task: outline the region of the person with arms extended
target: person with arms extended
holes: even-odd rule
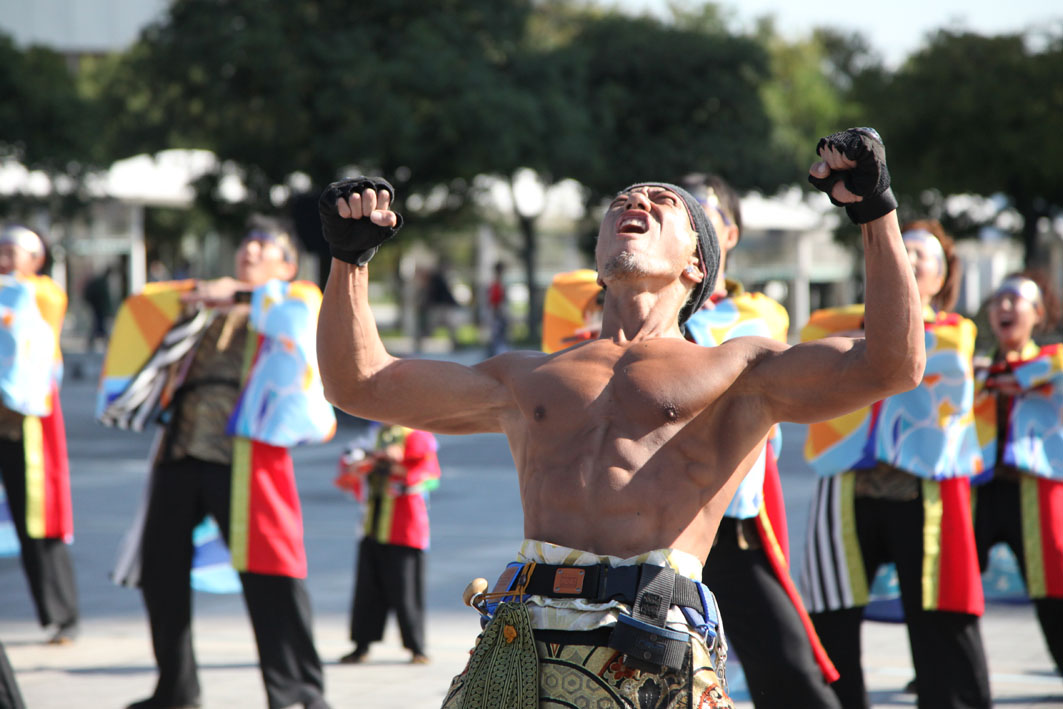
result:
[[[412,652],[411,664],[427,664],[429,659],[425,651],[425,580],[424,575],[425,555],[429,545],[428,493],[438,486],[440,474],[436,439],[430,432],[383,424],[376,433],[376,443],[370,451],[352,448],[341,459],[341,471],[335,483],[342,488],[350,490],[364,507],[363,522],[364,534],[359,546],[355,590],[352,598],[350,636],[355,645],[354,650],[339,661],[348,664],[365,662],[371,643],[382,639],[389,610],[395,610],[404,647]]]
[[[794,697],[802,697],[802,707],[840,707],[828,684],[838,679],[838,673],[819,641],[790,573],[785,508],[776,460],[781,442],[777,426],[728,505],[704,568],[703,582],[713,588],[726,621],[727,635],[738,654],[755,708],[793,707]],[[686,323],[687,336],[700,345],[715,346],[737,336],[754,335],[769,337],[785,343],[789,319],[783,306],[761,293],[746,292],[739,282],[724,277],[728,253],[740,243],[742,223],[741,205],[737,192],[718,175],[691,175],[682,183],[703,207],[721,244],[718,281],[710,298]],[[766,637],[776,638],[775,642],[763,642]]]
[[[541,702],[602,707],[732,707],[720,677],[725,653],[715,601],[701,582],[702,568],[723,513],[774,422],[782,420],[811,421],[829,418],[917,385],[924,362],[919,302],[900,238],[881,144],[872,130],[845,131],[822,141],[812,175],[862,221],[869,281],[867,339],[832,338],[791,347],[766,338],[737,338],[711,349],[684,340],[680,328],[710,294],[716,282],[720,246],[702,208],[684,188],[663,183],[639,183],[618,193],[603,217],[595,250],[600,280],[607,289],[600,337],[554,353],[508,352],[475,365],[395,358],[384,350],[367,300],[368,259],[402,224],[391,206],[394,190],[382,179],[355,178],[332,184],[318,202],[333,261],[322,307],[318,349],[326,395],[341,408],[363,417],[441,433],[505,432],[517,467],[527,539],[493,593],[474,595],[472,602],[491,617],[465,670],[455,678],[444,705],[531,707]]]
[[[1015,555],[1051,655],[1058,670],[1063,671],[1063,344],[1040,346],[1033,339],[1034,333],[1043,333],[1059,323],[1059,300],[1042,274],[1032,271],[1007,276],[990,298],[987,316],[997,344],[989,359],[975,371],[981,386],[975,400],[975,412],[987,470],[972,490],[975,498],[974,527],[981,570],[987,568],[990,548],[999,541],[1007,544]]]
[[[67,296],[50,277],[38,273],[45,261],[45,246],[38,234],[22,226],[10,225],[0,230],[0,335],[5,355],[0,364],[0,473],[20,547],[21,559],[41,627],[54,627],[51,644],[68,644],[78,635],[79,619],[76,580],[68,546],[73,537],[73,522],[65,428],[59,396],[62,368],[59,339],[67,304]]]
[[[201,699],[192,642],[190,573],[193,555],[193,529],[209,513],[218,523],[239,576],[258,647],[269,709],[301,704],[307,708],[324,709],[322,665],[313,644],[310,602],[304,582],[307,570],[300,506],[288,447],[330,439],[335,429],[334,413],[323,397],[316,365],[314,334],[321,295],[316,285],[295,280],[298,254],[288,233],[271,224],[250,230],[236,253],[235,276],[208,281],[151,283],[124,304],[116,320],[106,358],[97,405],[97,417],[105,424],[137,430],[163,413],[165,423],[152,465],[146,513],[141,523],[140,584],[148,614],[159,675],[154,695],[131,705],[132,709],[197,707]]]
[[[839,419],[810,425],[804,452],[820,478],[812,501],[802,582],[815,627],[842,677],[832,686],[846,708],[869,706],[861,665],[860,630],[871,583],[880,564],[895,563],[915,671],[919,707],[940,709],[990,706],[988,672],[978,623],[985,605],[975,551],[970,502],[970,480],[983,466],[973,422],[973,355],[976,331],[974,323],[949,311],[957,297],[960,265],[951,239],[937,221],[923,220],[904,224],[901,234],[921,300],[927,367],[919,387],[874,403],[869,407]],[[802,340],[866,330],[868,307],[857,305],[814,313],[802,332]]]

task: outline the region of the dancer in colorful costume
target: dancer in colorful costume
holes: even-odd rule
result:
[[[313,643],[300,506],[288,447],[330,439],[335,429],[334,413],[323,397],[316,362],[314,335],[321,295],[315,284],[295,281],[297,251],[287,232],[266,225],[247,234],[236,254],[236,278],[148,284],[142,293],[128,298],[118,313],[107,352],[97,404],[97,417],[105,424],[138,430],[162,416],[164,426],[153,464],[147,508],[142,530],[140,583],[148,613],[159,676],[154,695],[130,706],[139,709],[199,706],[200,694],[191,636],[192,529],[209,513],[216,519],[231,552],[255,632],[269,708],[277,709],[298,703],[316,709],[324,708],[322,667]]]
[[[427,498],[430,491],[438,487],[440,475],[436,439],[430,432],[385,425],[377,430],[375,444],[369,449],[350,448],[341,459],[337,485],[350,491],[363,506],[364,535],[359,546],[355,588],[351,607],[350,638],[355,644],[354,650],[339,660],[344,663],[359,663],[365,660],[370,644],[382,640],[389,610],[395,610],[404,647],[412,652],[412,664],[425,664],[430,661],[425,652],[425,588],[424,565],[430,538]]]
[[[596,339],[600,333],[604,293],[597,281],[597,272],[588,269],[577,270],[555,274],[544,298],[542,340],[542,351],[548,354],[556,352],[580,342]]]
[[[839,675],[819,640],[789,571],[789,550],[784,500],[776,462],[782,437],[777,426],[727,508],[704,568],[703,582],[713,587],[727,623],[728,636],[739,656],[753,702],[757,709],[793,706],[794,697],[802,697],[802,707],[839,707],[838,699],[829,686]],[[717,346],[732,338],[749,335],[767,337],[786,343],[789,315],[780,304],[761,293],[746,292],[738,282],[725,278],[726,256],[740,241],[742,221],[739,195],[720,176],[692,176],[683,183],[702,205],[720,241],[720,268],[716,287],[710,299],[686,322],[687,336],[700,345]]]
[[[979,391],[974,402],[979,435],[988,469],[975,488],[975,531],[981,568],[987,567],[990,547],[999,542],[1006,543],[1015,555],[1056,668],[1063,671],[1063,344],[1039,346],[1032,339],[1033,332],[1047,330],[1059,322],[1058,301],[1041,275],[1031,272],[1007,277],[991,297],[988,310],[989,321],[997,342],[987,367],[979,369]]]
[[[880,564],[895,562],[916,674],[920,707],[989,707],[988,672],[978,622],[984,608],[970,509],[970,477],[981,471],[982,463],[973,422],[974,381],[971,363],[976,333],[975,323],[947,311],[954,303],[959,282],[959,265],[951,240],[936,221],[918,221],[903,226],[904,239],[923,304],[927,366],[920,387],[831,421],[810,425],[805,450],[807,460],[820,477],[810,513],[802,587],[819,635],[842,676],[833,686],[845,707],[868,707],[860,660],[860,629],[871,580]],[[864,328],[865,308],[859,305],[815,312],[802,332],[802,340],[813,340],[834,333],[858,333]]]
[[[67,546],[73,539],[73,522],[65,428],[58,394],[63,370],[59,341],[68,297],[50,277],[36,273],[45,263],[44,243],[36,233],[22,226],[9,226],[0,231],[0,396],[0,469],[7,501],[20,546],[21,558],[41,627],[54,626],[52,644],[67,644],[77,637],[79,616],[75,575]]]
[[[701,581],[704,564],[724,511],[775,422],[824,420],[915,386],[924,368],[924,349],[918,297],[902,244],[880,138],[871,129],[852,129],[821,140],[810,175],[863,225],[868,275],[867,341],[836,337],[791,347],[767,338],[735,338],[715,348],[687,342],[680,329],[711,293],[717,278],[720,245],[701,205],[681,186],[641,182],[618,193],[602,218],[596,250],[599,278],[606,289],[600,337],[553,353],[509,352],[475,365],[393,357],[383,348],[368,300],[368,260],[402,225],[391,205],[394,189],[380,178],[353,178],[334,183],[320,196],[319,211],[333,258],[319,326],[319,354],[326,394],[339,406],[359,416],[440,433],[505,432],[517,465],[526,540],[492,593],[480,578],[468,600],[489,618],[466,670],[456,677],[443,706],[537,707],[543,704],[626,708],[731,707],[721,676],[726,653],[715,600]]]

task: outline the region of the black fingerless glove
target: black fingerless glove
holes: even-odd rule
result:
[[[403,226],[402,216],[396,212],[397,222],[394,227],[384,227],[373,223],[369,217],[354,218],[344,218],[339,215],[336,205],[338,199],[348,199],[351,194],[369,189],[389,192],[393,202],[395,198],[395,189],[383,178],[358,177],[345,179],[331,184],[321,193],[318,205],[323,235],[334,258],[359,266],[367,264],[383,242],[393,237]]]
[[[859,127],[846,130],[821,139],[817,146],[817,153],[826,147],[832,147],[858,164],[850,170],[832,171],[826,178],[817,178],[810,174],[808,179],[813,186],[827,194],[834,205],[845,207],[848,215],[854,224],[863,224],[874,220],[897,208],[898,203],[890,187],[890,176],[886,165],[884,144],[876,130],[866,127]],[[837,201],[831,194],[832,188],[840,179],[853,194],[863,197],[862,201],[848,204]]]

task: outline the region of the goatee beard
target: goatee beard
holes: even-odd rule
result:
[[[602,270],[602,275],[607,278],[614,279],[621,279],[633,277],[638,277],[648,275],[644,265],[633,253],[625,251],[617,254],[606,263]]]

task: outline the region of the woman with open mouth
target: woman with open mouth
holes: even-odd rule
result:
[[[975,534],[980,567],[985,571],[991,547],[1002,541],[1014,552],[1056,668],[1063,667],[1063,468],[1063,344],[1039,346],[1032,336],[1052,330],[1059,321],[1059,303],[1044,277],[1035,271],[1007,276],[988,302],[988,319],[996,340],[996,350],[978,370],[979,387],[975,407],[986,470],[975,490]]]
[[[972,365],[977,326],[951,309],[957,301],[961,266],[953,241],[937,220],[917,220],[901,225],[902,237],[923,306],[926,364],[921,384],[910,391],[896,394],[839,419],[810,425],[805,448],[806,459],[819,477],[810,512],[802,584],[811,619],[841,678],[831,685],[846,709],[870,706],[861,665],[861,629],[876,572],[893,564],[917,678],[918,706],[955,709],[992,706],[979,620],[985,608],[971,516],[971,478],[983,469],[980,447],[971,421],[975,389]],[[802,330],[802,341],[835,334],[860,337],[865,325],[862,304],[816,311]]]

